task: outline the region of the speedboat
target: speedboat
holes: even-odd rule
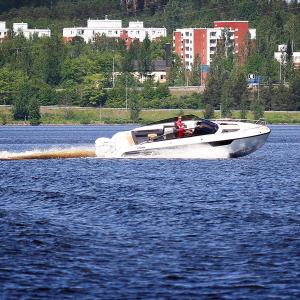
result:
[[[234,120],[229,119],[215,120],[202,119],[193,115],[185,115],[181,117],[184,125],[184,133],[183,137],[179,138],[176,126],[177,117],[163,120],[127,131],[116,133],[111,139],[103,138],[96,139],[96,155],[99,157],[128,157],[145,156],[165,158],[196,158],[200,159],[219,158],[235,158],[247,155],[255,151],[264,145],[271,131],[263,120],[256,121]]]

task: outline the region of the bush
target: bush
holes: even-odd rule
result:
[[[7,123],[7,115],[6,114],[1,112],[0,115],[1,126],[2,125],[6,125]]]

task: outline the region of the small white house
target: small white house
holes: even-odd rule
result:
[[[8,29],[6,27],[6,22],[2,21],[0,21],[0,41],[1,41],[7,37],[8,33]]]
[[[287,45],[285,44],[280,44],[282,45],[278,45],[278,51],[274,53],[274,57],[279,63],[284,64],[286,63],[286,59],[287,53],[286,54],[287,49]],[[293,52],[292,57],[293,55],[293,60],[294,68],[296,69],[300,68],[300,52]]]

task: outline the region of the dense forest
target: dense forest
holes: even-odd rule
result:
[[[262,110],[300,110],[300,72],[293,69],[291,59],[293,51],[300,51],[300,5],[297,1],[267,0],[241,0],[237,1],[197,0],[131,0],[1,0],[0,5],[0,21],[5,21],[10,29],[13,22],[27,22],[31,28],[51,28],[53,37],[27,40],[23,37],[10,35],[8,40],[0,44],[0,104],[14,104],[16,118],[30,117],[30,107],[55,104],[90,106],[124,107],[127,96],[138,101],[140,107],[147,108],[206,108],[207,117],[221,106],[224,114],[229,116],[232,109],[248,110],[255,109],[259,117]],[[155,59],[164,59],[164,45],[168,42],[172,43],[172,33],[174,29],[184,27],[212,27],[212,21],[221,20],[249,20],[251,28],[257,28],[256,48],[248,48],[245,64],[241,65],[233,54],[225,57],[223,51],[221,42],[210,69],[204,95],[198,95],[179,97],[170,96],[168,85],[184,85],[188,76],[191,85],[199,85],[199,69],[196,63],[192,71],[187,73],[175,54],[166,86],[151,81],[139,84],[130,73],[135,65],[140,73],[149,71]],[[112,19],[122,19],[125,26],[129,20],[143,20],[146,26],[165,26],[168,31],[168,37],[158,42],[151,42],[147,39],[142,43],[134,42],[128,50],[122,40],[112,40],[100,35],[93,44],[85,44],[81,38],[76,38],[71,44],[64,44],[62,38],[62,27],[85,25],[88,18],[102,18],[106,15]],[[287,63],[282,66],[274,60],[274,53],[277,49],[277,44],[288,44]],[[252,92],[247,89],[247,77],[249,73],[259,74],[263,80],[259,91]],[[118,75],[115,79],[112,75],[112,62]]]

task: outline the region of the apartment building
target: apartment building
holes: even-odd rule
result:
[[[229,38],[234,46],[234,52],[238,55],[242,55],[243,49],[245,46],[248,34],[251,40],[256,40],[256,29],[250,29],[249,26],[248,21],[214,21],[214,28],[190,28],[176,29],[173,36],[173,41],[176,53],[178,54],[186,68],[186,69],[191,70],[196,57],[198,56],[204,71],[207,70],[212,61],[213,56],[216,52],[218,40],[220,40],[222,36],[222,32],[227,29],[229,33]]]
[[[39,37],[50,37],[51,35],[51,30],[49,29],[29,29],[27,23],[13,23],[13,32],[16,36],[17,35],[21,33],[25,36],[24,37],[28,39],[36,35]]]
[[[115,38],[120,38],[125,40],[128,47],[135,38],[142,42],[148,34],[148,36],[151,41],[166,36],[167,34],[166,28],[145,28],[143,22],[138,21],[134,21],[130,22],[128,27],[122,27],[122,20],[109,20],[107,17],[103,20],[93,20],[89,19],[87,22],[87,27],[64,28],[63,33],[64,41],[69,42],[73,40],[76,36],[82,37],[86,43],[90,42],[94,42],[97,35],[99,36],[104,35],[108,37]]]
[[[286,54],[287,49],[287,45],[285,44],[280,44],[282,45],[278,45],[278,51],[274,53],[274,59],[278,61],[281,65],[283,65],[287,63],[287,52]],[[300,69],[300,52],[295,52],[295,50],[292,54],[294,69]]]

